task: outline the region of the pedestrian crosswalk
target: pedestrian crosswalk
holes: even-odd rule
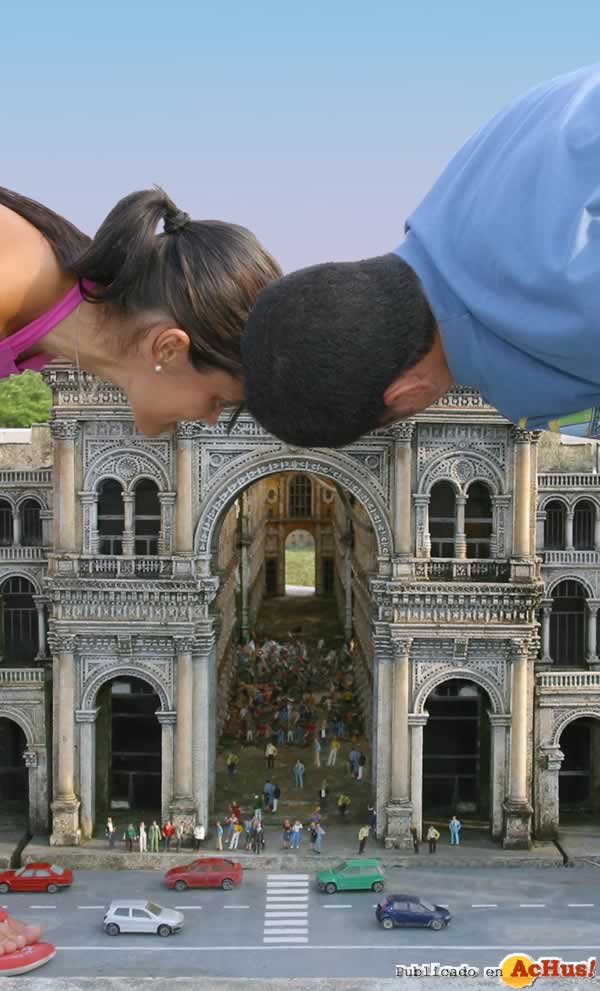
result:
[[[308,943],[308,912],[309,874],[268,874],[267,884],[263,940],[265,944],[283,943],[288,944],[299,944]]]

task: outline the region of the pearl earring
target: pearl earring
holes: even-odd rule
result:
[[[154,368],[155,372],[160,373],[162,370],[162,365],[160,364],[156,364]]]

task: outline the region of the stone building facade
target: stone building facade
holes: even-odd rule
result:
[[[152,693],[159,727],[160,813],[182,822],[208,821],[214,801],[216,744],[224,716],[236,642],[250,632],[264,595],[283,593],[285,543],[293,529],[308,530],[316,546],[316,593],[334,595],[345,635],[360,647],[357,675],[372,749],[373,789],[380,834],[389,846],[406,847],[413,827],[421,831],[436,758],[429,742],[442,731],[444,691],[460,711],[477,702],[491,834],[507,847],[526,847],[533,835],[550,835],[558,828],[561,781],[594,813],[600,804],[600,677],[596,629],[600,590],[600,509],[592,444],[568,448],[512,426],[470,389],[456,389],[414,420],[383,429],[342,450],[302,450],[279,443],[243,414],[230,435],[225,424],[181,423],[175,435],[147,439],[138,434],[120,391],[57,362],[43,373],[55,396],[50,425],[33,429],[29,445],[0,445],[0,590],[3,602],[5,655],[0,666],[0,718],[17,723],[24,735],[32,826],[39,832],[47,820],[53,844],[78,844],[94,833],[101,797],[98,771],[107,747],[103,715],[107,686],[134,679]],[[28,659],[15,654],[14,624],[33,623]],[[566,732],[578,756],[562,750]]]

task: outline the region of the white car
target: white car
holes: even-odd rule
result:
[[[147,900],[116,900],[111,903],[104,917],[103,923],[105,931],[110,935],[115,936],[121,933],[155,933],[162,937],[166,937],[183,929],[184,917],[182,912],[163,907]]]

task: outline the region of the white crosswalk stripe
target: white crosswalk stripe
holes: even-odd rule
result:
[[[309,876],[305,874],[268,874],[267,879],[267,887],[263,928],[263,943],[296,944],[309,942],[308,912]]]

